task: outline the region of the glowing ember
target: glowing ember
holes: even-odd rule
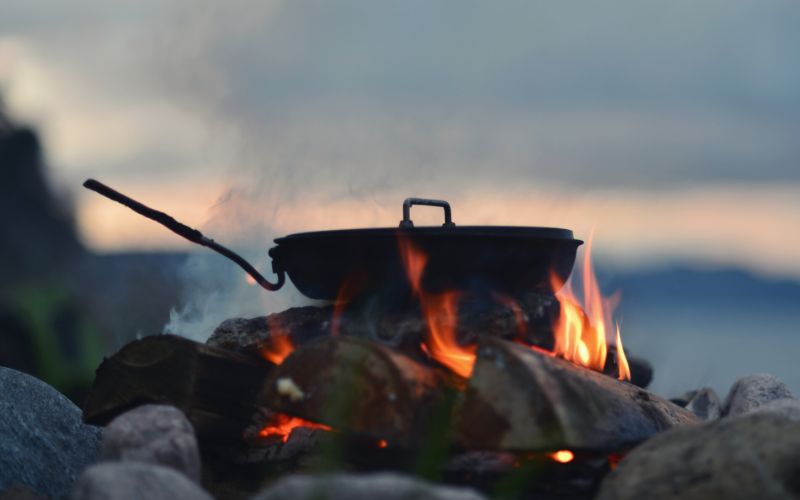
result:
[[[568,463],[574,460],[574,453],[569,450],[560,450],[548,455],[555,461],[561,463]]]
[[[260,346],[260,354],[269,361],[279,366],[287,356],[294,350],[294,346],[291,341],[288,332],[274,314],[267,317],[267,321],[271,335],[269,339]]]
[[[271,422],[259,431],[259,436],[263,438],[280,437],[282,442],[286,443],[295,428],[302,427],[332,431],[331,427],[327,426],[323,424],[319,424],[284,414],[275,414]]]
[[[606,362],[608,347],[608,337],[612,324],[611,320],[614,301],[605,297],[601,293],[591,262],[591,237],[587,243],[583,265],[583,308],[573,292],[571,285],[562,286],[557,277],[552,278],[553,290],[560,290],[555,294],[562,308],[555,329],[555,353],[574,363],[602,372]],[[615,325],[619,380],[630,380],[630,373],[620,337],[618,325]]]
[[[617,467],[619,463],[624,457],[624,453],[615,453],[617,454],[612,454],[608,455],[607,460],[608,460],[609,468],[614,471]]]
[[[455,373],[465,378],[470,377],[476,357],[476,346],[461,346],[456,338],[458,292],[447,292],[438,294],[426,293],[421,286],[422,278],[427,262],[427,256],[406,239],[400,238],[400,250],[405,269],[414,294],[418,297],[427,324],[428,334],[425,344],[428,349],[424,349],[431,357],[447,367]]]
[[[378,446],[379,448],[384,449],[388,447],[388,441],[384,439],[382,439],[378,441]]]

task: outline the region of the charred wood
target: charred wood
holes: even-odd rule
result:
[[[296,350],[275,369],[267,380],[258,399],[258,405],[308,420],[332,426],[335,430],[382,439],[393,445],[407,446],[422,439],[430,429],[431,419],[439,412],[449,413],[448,398],[457,381],[451,374],[438,367],[424,365],[394,350],[373,342],[351,337],[328,337],[311,342]]]
[[[200,439],[208,441],[240,441],[243,429],[250,423],[257,394],[272,365],[266,361],[206,345],[173,335],[158,335],[131,342],[114,355],[104,360],[97,370],[95,379],[84,406],[84,421],[97,425],[104,425],[116,416],[134,407],[148,403],[169,404],[182,410],[191,421]]]
[[[333,307],[304,306],[292,308],[266,316],[251,318],[234,318],[223,321],[215,330],[206,342],[209,346],[238,352],[243,354],[260,357],[261,348],[275,336],[287,334],[294,345],[299,345],[318,337],[330,335],[330,321],[333,311]]]
[[[297,345],[318,337],[336,333],[373,340],[392,347],[415,346],[424,339],[428,325],[419,308],[411,307],[402,310],[384,309],[379,306],[368,302],[348,305],[338,309],[334,306],[309,306],[293,308],[267,316],[249,319],[237,318],[224,321],[214,332],[207,343],[212,346],[250,353],[258,353],[261,347],[272,335],[288,333],[292,341]],[[553,343],[551,330],[558,313],[558,302],[552,295],[531,294],[518,302],[503,300],[466,302],[459,307],[459,324],[457,333],[460,343],[474,342],[479,336],[488,335],[506,338],[519,338],[544,348],[551,348]]]
[[[456,443],[468,449],[529,450],[556,450],[560,449],[617,451],[638,443],[667,428],[699,422],[697,417],[685,409],[635,386],[520,345],[499,339],[484,338],[481,342],[475,367],[459,406],[456,418]]]
[[[309,306],[293,308],[264,317],[229,319],[220,324],[208,340],[208,345],[257,356],[275,335],[287,335],[296,347],[311,340],[336,333],[375,341],[402,351],[412,357],[420,357],[419,345],[427,336],[428,324],[419,309],[376,312],[368,305],[349,305],[336,318],[334,306]],[[520,340],[548,350],[553,348],[553,324],[558,313],[558,302],[551,295],[531,294],[520,302],[495,300],[478,304],[465,303],[459,309],[459,319],[456,334],[461,344],[473,343],[486,336]],[[653,368],[647,361],[627,353],[633,384],[645,388],[653,378]],[[617,373],[616,348],[609,345],[609,354],[605,372],[613,376]]]

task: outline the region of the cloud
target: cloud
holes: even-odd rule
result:
[[[691,256],[744,262],[792,272],[797,246],[779,246],[775,234],[791,230],[800,210],[790,198],[771,195],[800,185],[800,67],[795,63],[800,9],[796,2],[681,0],[662,5],[624,0],[613,5],[530,2],[418,1],[391,3],[350,0],[338,1],[136,2],[129,0],[110,7],[103,2],[82,2],[68,8],[53,0],[48,17],[23,4],[3,8],[0,62],[15,60],[0,72],[11,108],[42,126],[60,182],[74,186],[91,174],[123,189],[148,194],[199,224],[195,215],[232,187],[241,204],[267,214],[263,223],[281,233],[302,227],[315,228],[395,221],[389,206],[407,194],[448,197],[499,215],[491,223],[544,223],[514,216],[527,211],[538,214],[550,203],[574,217],[552,221],[573,227],[598,222],[614,234],[615,250],[627,255]],[[79,201],[90,240],[107,249],[144,242],[120,231],[117,241],[95,238],[97,204],[82,194]],[[769,247],[740,242],[743,234],[770,226]],[[666,226],[675,237],[652,236]],[[747,216],[761,211],[767,226]],[[227,215],[224,202],[214,213]],[[152,244],[166,244],[154,234]]]
[[[360,173],[381,170],[390,178],[395,167],[359,163],[363,145],[357,137],[390,137],[409,154],[450,157],[461,166],[444,170],[445,183],[459,182],[479,157],[492,159],[494,173],[512,179],[640,188],[734,181],[798,181],[800,114],[800,71],[791,48],[800,46],[800,34],[788,20],[800,18],[800,7],[791,2],[738,2],[736,8],[717,0],[671,2],[667,7],[627,0],[615,6],[514,2],[488,7],[482,2],[404,2],[392,5],[351,0],[340,2],[280,2],[259,11],[248,4],[213,11],[214,23],[191,7],[184,11],[193,36],[157,52],[162,65],[178,69],[178,76],[199,74],[216,83],[210,92],[180,93],[215,119],[231,125],[247,147],[265,155],[275,153],[275,143],[337,144],[330,156],[348,156]],[[467,143],[434,142],[456,130]],[[409,165],[407,178],[429,170]],[[275,178],[286,173],[283,169],[269,172]],[[320,159],[319,170],[333,169]],[[397,153],[387,149],[390,164]],[[339,172],[350,182],[348,169]]]

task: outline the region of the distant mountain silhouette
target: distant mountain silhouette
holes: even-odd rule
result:
[[[775,306],[796,307],[800,304],[800,282],[787,279],[770,278],[757,275],[745,270],[733,268],[717,269],[705,269],[689,264],[681,264],[645,269],[629,270],[616,273],[612,278],[605,280],[605,290],[620,290],[623,295],[622,305],[630,307],[638,303],[661,301],[667,303],[704,304],[708,306],[721,306],[746,303],[753,305],[768,303]]]

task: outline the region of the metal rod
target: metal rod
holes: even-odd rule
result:
[[[276,270],[278,281],[274,284],[270,282],[242,257],[231,250],[217,243],[212,239],[206,237],[198,230],[190,227],[178,221],[166,213],[153,209],[93,179],[89,179],[82,183],[84,187],[121,204],[147,218],[159,223],[180,236],[192,242],[210,249],[226,257],[236,263],[262,287],[267,290],[274,291],[282,287],[285,281],[285,273],[281,270]]]

